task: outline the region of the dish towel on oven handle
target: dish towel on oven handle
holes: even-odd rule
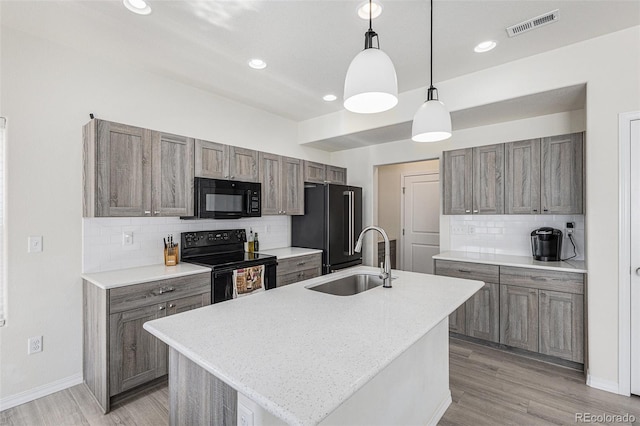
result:
[[[259,265],[250,267],[238,269],[233,271],[233,299],[240,297],[266,290],[265,289],[264,282],[264,274],[265,270],[264,265]]]

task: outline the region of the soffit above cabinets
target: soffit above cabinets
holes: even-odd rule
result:
[[[310,1],[289,0],[275,1],[232,0],[224,1],[191,0],[187,1],[148,0],[153,12],[148,16],[133,15],[118,1],[100,1],[61,0],[43,1],[21,0],[0,2],[2,25],[70,47],[92,59],[125,67],[130,71],[150,72],[296,121],[303,121],[342,110],[342,94],[346,70],[353,57],[363,48],[362,42],[368,23],[357,16],[356,10],[361,1],[350,0]],[[434,5],[434,84],[450,79],[640,24],[640,2],[625,0],[600,0],[580,1],[558,0],[465,0],[453,1],[435,0]],[[400,93],[427,86],[428,78],[429,4],[423,0],[382,0],[385,12],[373,22],[382,47],[395,63]],[[505,27],[559,8],[560,19],[556,22],[513,38],[508,37]],[[472,49],[478,42],[489,39],[497,41],[498,46],[489,53],[475,54]],[[255,56],[264,59],[268,65],[263,71],[248,68],[247,61]],[[322,96],[329,93],[337,95],[336,102],[324,102]]]
[[[586,85],[576,85],[516,98],[508,99],[503,101],[451,112],[453,130],[460,130],[557,113],[582,110],[586,104]],[[381,144],[389,142],[410,139],[412,122],[408,121],[392,125],[364,131],[306,143],[303,145],[331,152]]]

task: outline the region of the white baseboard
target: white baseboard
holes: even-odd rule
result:
[[[602,390],[612,393],[619,394],[619,386],[618,382],[614,381],[606,380],[595,377],[587,373],[587,379],[586,384],[591,387]]]
[[[37,399],[65,389],[83,383],[83,377],[82,372],[32,389],[17,394],[0,399],[0,411],[2,411]]]
[[[452,399],[451,392],[449,391],[446,398],[442,400],[432,417],[427,423],[428,426],[436,426],[444,415],[448,408],[452,404]]]

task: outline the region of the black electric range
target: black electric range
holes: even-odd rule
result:
[[[246,233],[244,229],[202,231],[181,233],[181,261],[206,266],[212,268],[212,275],[211,279],[212,287],[212,304],[233,299],[233,271],[253,266],[264,265],[264,281],[265,291],[276,287],[276,276],[277,260],[275,256],[257,253],[249,253],[244,251],[244,244],[246,240]]]

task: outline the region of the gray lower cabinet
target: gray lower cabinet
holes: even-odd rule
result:
[[[298,159],[259,152],[260,174],[262,186],[262,215],[304,215],[304,192],[303,161]]]
[[[94,119],[83,127],[83,154],[84,158],[83,179],[84,194],[83,209],[83,217],[136,216],[189,216],[193,214],[193,183],[194,139],[143,129],[117,123]]]
[[[538,323],[538,290],[530,288],[507,285],[500,285],[500,301],[501,305],[500,314],[500,343],[510,346],[537,352],[539,347],[538,342],[539,338]]]
[[[314,278],[320,276],[322,273],[322,253],[316,253],[314,254],[297,256],[284,259],[278,259],[276,283],[277,287],[280,287],[304,280]]]
[[[84,380],[105,413],[109,411],[112,397],[167,374],[167,346],[143,329],[144,322],[204,306],[211,303],[211,274],[207,272],[199,274],[138,284],[106,290],[98,287],[87,281],[83,281],[83,320],[84,324],[83,345],[83,366]]]
[[[453,261],[435,260],[435,275],[446,276],[484,281],[485,285],[449,317],[449,328],[451,332],[469,336],[488,341],[543,354],[578,363],[584,363],[585,304],[584,300],[585,286],[585,278],[583,274],[571,272],[541,270],[529,268],[481,264]]]
[[[249,182],[259,182],[259,156],[258,151],[201,140],[195,140],[195,176],[200,177],[219,179],[228,179]]]

